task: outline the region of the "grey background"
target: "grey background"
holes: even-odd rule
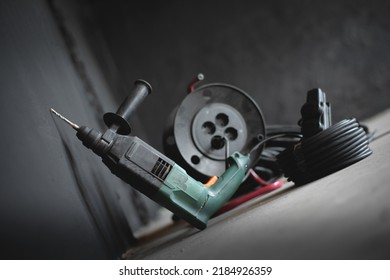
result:
[[[161,145],[160,137],[167,115],[185,96],[187,83],[200,71],[206,75],[206,82],[222,82],[234,85],[249,93],[258,103],[268,124],[295,124],[300,117],[299,111],[309,90],[318,86],[327,93],[329,101],[333,104],[333,117],[335,121],[348,117],[366,118],[390,106],[389,84],[390,62],[389,48],[390,44],[390,1],[384,1],[216,1],[97,1],[91,1],[97,24],[105,40],[122,79],[131,81],[140,76],[152,83],[155,92],[140,110],[141,118],[149,134],[157,133],[149,141],[156,146]]]
[[[0,181],[1,258],[118,258],[134,241],[131,234],[155,216],[157,206],[125,185],[105,168],[98,158],[80,144],[69,127],[52,119],[48,111],[51,106],[78,123],[103,128],[101,117],[103,112],[116,110],[136,78],[144,78],[152,84],[154,92],[144,103],[132,122],[135,133],[160,150],[162,131],[169,114],[185,96],[187,83],[199,72],[205,73],[206,82],[225,82],[239,87],[248,93],[258,102],[268,124],[295,124],[300,117],[299,110],[305,99],[306,91],[315,87],[322,87],[333,105],[333,116],[335,121],[348,117],[363,119],[389,107],[390,29],[390,1],[125,1],[5,0],[0,2],[0,111],[2,122]]]

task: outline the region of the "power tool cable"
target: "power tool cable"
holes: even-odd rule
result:
[[[369,137],[363,126],[362,127],[356,119],[352,118],[343,120],[332,126],[308,138],[304,138],[298,143],[287,148],[277,156],[277,161],[285,176],[297,185],[302,185],[310,182],[340,170],[368,156],[373,153],[368,146],[369,141]]]

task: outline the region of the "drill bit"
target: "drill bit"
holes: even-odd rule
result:
[[[55,115],[67,123],[73,128],[77,131],[81,128],[76,124],[70,121],[66,118],[57,112],[52,108],[49,110]]]

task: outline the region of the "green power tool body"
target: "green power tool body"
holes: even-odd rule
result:
[[[75,124],[60,115],[52,109],[52,112],[70,124],[77,132],[77,136],[85,146],[101,157],[105,165],[117,176],[159,204],[185,220],[198,229],[205,229],[210,217],[226,202],[232,197],[242,182],[248,170],[250,162],[249,155],[244,155],[235,151],[228,159],[228,168],[216,181],[206,185],[190,177],[184,169],[136,136],[129,136],[130,128],[127,120],[139,104],[151,91],[151,86],[145,81],[137,80],[133,91],[120,107],[116,113],[108,113],[104,115],[104,121],[109,127],[104,134],[94,129]]]

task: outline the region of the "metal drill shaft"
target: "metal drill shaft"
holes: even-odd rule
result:
[[[73,128],[78,131],[81,128],[78,125],[72,122],[57,112],[53,109],[51,107],[50,111],[55,115],[67,123]]]

